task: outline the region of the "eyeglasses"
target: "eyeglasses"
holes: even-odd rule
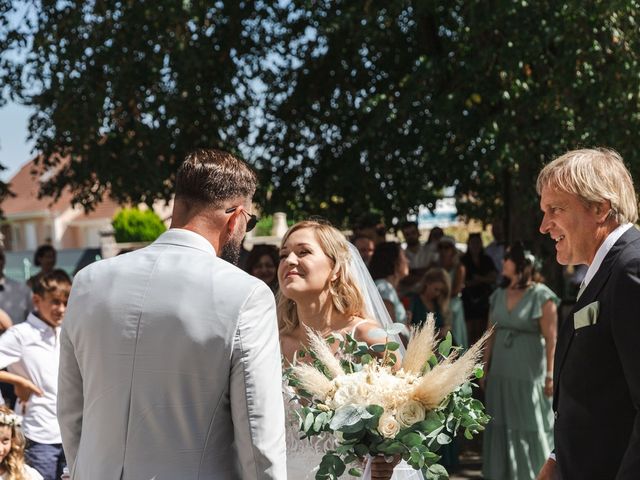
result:
[[[245,210],[243,208],[242,213],[246,214],[248,218],[246,228],[246,232],[249,232],[254,229],[257,224],[259,220],[257,216],[253,214],[250,214]],[[225,210],[225,213],[228,214],[235,212],[239,207],[237,205],[236,207],[232,207]]]

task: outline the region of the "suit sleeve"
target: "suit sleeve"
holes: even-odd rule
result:
[[[274,300],[273,295],[266,285],[260,285],[255,288],[241,309],[232,354],[230,386],[230,401],[236,448],[240,462],[241,473],[240,477],[246,480],[286,480],[285,435],[285,423],[282,390],[282,378],[281,359]]]
[[[612,319],[612,332],[629,391],[636,409],[636,413],[632,433],[619,470],[616,479],[636,479],[640,470],[640,415],[638,411],[640,407],[640,349],[637,342],[640,338],[640,320],[638,316],[640,293],[640,258],[637,258],[627,266],[617,284],[615,313]]]
[[[69,334],[69,330],[82,319],[83,312],[77,302],[77,297],[72,289],[60,337],[60,358],[58,382],[58,389],[57,412],[65,456],[71,470],[74,466],[78,451],[82,429],[84,401],[83,392],[83,380],[77,359],[74,345]],[[77,277],[74,286],[80,281]]]

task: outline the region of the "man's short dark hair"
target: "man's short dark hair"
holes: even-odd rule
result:
[[[257,181],[257,177],[254,171],[243,161],[228,152],[214,149],[198,149],[187,155],[184,161],[177,171],[176,180],[176,197],[216,208],[220,208],[225,200],[241,197],[248,198],[252,197],[255,192]]]

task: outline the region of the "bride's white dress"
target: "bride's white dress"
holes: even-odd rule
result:
[[[285,407],[287,462],[287,474],[288,480],[314,480],[320,463],[325,452],[333,448],[335,444],[333,437],[327,434],[319,435],[306,439],[300,439],[299,421],[295,411],[298,406],[296,401],[292,399],[292,392],[290,387],[284,386],[283,391]],[[394,470],[393,480],[424,480],[423,474],[402,461]],[[348,475],[348,469],[355,465],[351,464],[347,466],[347,471],[339,478],[346,480],[371,480],[370,472],[365,468],[363,477],[355,477]]]

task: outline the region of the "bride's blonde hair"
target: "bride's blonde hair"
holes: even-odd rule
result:
[[[331,276],[336,275],[334,280],[328,282],[328,290],[334,308],[347,316],[358,316],[363,317],[365,313],[365,305],[363,296],[356,284],[350,268],[351,253],[345,236],[338,230],[329,224],[312,220],[306,220],[293,225],[285,234],[282,240],[282,247],[293,232],[307,228],[312,229],[319,244],[324,253],[331,261],[333,265]],[[283,333],[288,333],[294,330],[300,323],[298,316],[295,302],[284,296],[280,290],[277,295],[277,311],[279,331]]]

